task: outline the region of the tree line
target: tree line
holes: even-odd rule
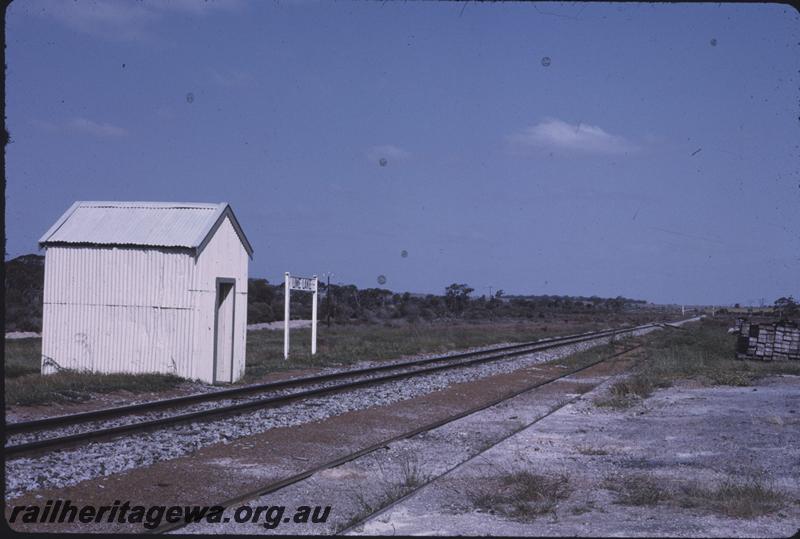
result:
[[[359,288],[354,285],[332,284],[329,291],[324,283],[320,283],[319,319],[324,321],[329,317],[335,323],[381,322],[394,319],[403,319],[411,322],[454,319],[476,320],[545,318],[550,314],[585,312],[590,313],[618,312],[644,305],[645,301],[618,296],[613,298],[555,295],[539,295],[535,296],[507,295],[501,289],[491,295],[474,296],[475,290],[466,283],[453,283],[438,294],[397,293],[385,288]],[[26,255],[6,262],[5,299],[6,331],[41,331],[44,270],[43,257],[36,255]],[[283,284],[273,285],[265,279],[251,278],[248,284],[248,324],[283,320],[284,304]],[[292,318],[311,318],[311,293],[292,293]],[[793,314],[794,302],[791,298],[781,298],[786,311]]]
[[[411,322],[441,319],[463,319],[474,320],[542,318],[549,312],[619,312],[647,302],[620,296],[613,298],[544,295],[536,296],[506,296],[501,289],[491,296],[472,296],[474,289],[465,283],[454,283],[446,287],[442,294],[424,294],[398,293],[382,288],[358,288],[354,285],[331,285],[329,290],[325,283],[319,282],[318,316],[323,321],[330,317],[335,323],[362,322],[375,322],[393,319],[404,319]],[[283,284],[273,286],[265,279],[250,279],[248,290],[248,323],[271,322],[284,319],[284,295]],[[291,298],[291,315],[293,319],[311,319],[312,293],[292,293]]]

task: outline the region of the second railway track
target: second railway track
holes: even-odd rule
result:
[[[6,428],[6,443],[5,450],[7,458],[29,455],[71,447],[79,444],[115,438],[123,435],[154,430],[181,423],[204,421],[260,408],[274,407],[309,398],[451,369],[456,369],[525,355],[553,348],[616,336],[626,335],[661,325],[653,323],[643,325],[560,337],[455,354],[293,379],[277,382],[232,388],[213,392],[87,412],[8,424]],[[183,410],[172,414],[164,410]],[[289,392],[292,387],[300,390]],[[331,383],[338,380],[342,383]]]

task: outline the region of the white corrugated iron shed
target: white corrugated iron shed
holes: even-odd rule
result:
[[[234,381],[244,374],[248,264],[253,251],[228,203],[210,204],[150,202],[78,202],[73,204],[40,239],[40,245],[46,249],[42,363],[42,373],[71,369],[98,372],[162,372],[210,382]]]

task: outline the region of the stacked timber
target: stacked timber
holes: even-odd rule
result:
[[[783,359],[800,360],[800,330],[797,326],[793,327],[786,325],[776,325],[775,332],[773,350],[773,359]]]
[[[742,329],[737,347],[737,357],[744,359],[773,360],[800,360],[800,329],[796,324],[789,322],[780,322],[771,324],[750,324],[747,333]]]
[[[749,332],[750,322],[745,318],[740,317],[735,320],[734,326],[728,329],[728,333],[731,334],[747,336]]]

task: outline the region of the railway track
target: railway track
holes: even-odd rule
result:
[[[261,384],[233,388],[217,391],[81,413],[13,423],[6,425],[5,457],[10,458],[56,450],[94,441],[106,440],[129,434],[154,430],[182,423],[204,421],[256,409],[274,407],[309,398],[451,369],[456,369],[524,355],[562,346],[615,336],[620,336],[662,325],[653,323],[637,326],[551,338],[482,350],[409,361]],[[13,443],[15,438],[22,439]]]
[[[607,361],[630,353],[642,347],[641,343],[627,348],[545,380],[539,381],[526,387],[512,391],[492,401],[483,403],[454,415],[427,424],[388,438],[364,448],[308,469],[286,478],[266,484],[256,489],[214,504],[226,508],[230,508],[279,491],[296,484],[324,470],[337,467],[383,449],[393,443],[425,433],[466,417],[483,411],[526,393],[584,371]],[[450,473],[452,469],[448,470],[422,483],[389,504],[361,517],[344,528],[335,531],[334,535],[343,535],[362,524],[367,520],[406,499],[438,477]],[[582,394],[557,405],[533,421],[517,428],[493,443],[492,447],[558,411],[565,406],[581,398]],[[177,531],[187,526],[186,522],[178,522],[163,525],[147,533],[159,534]],[[486,452],[487,448],[480,452]],[[611,378],[616,375],[606,377]]]
[[[484,454],[489,450],[554,414],[569,405],[574,403],[583,398],[585,394],[579,394],[560,403],[534,419],[512,430],[493,442],[489,447],[483,449],[476,455],[472,456],[466,460],[458,463],[432,477],[409,489],[400,496],[392,500],[387,504],[361,516],[344,527],[336,530],[335,535],[346,535],[356,530],[371,520],[387,512],[413,496],[427,486],[450,474],[462,466]],[[568,376],[595,366],[608,360],[626,355],[641,348],[641,343],[618,352],[579,368],[567,375]],[[563,378],[562,376],[515,392],[511,397],[499,399],[488,406],[481,407],[479,411],[498,404],[516,396]],[[613,374],[607,377],[604,381],[615,378],[619,374]],[[635,368],[642,360],[638,360],[629,368]],[[595,388],[601,384],[595,384]]]

